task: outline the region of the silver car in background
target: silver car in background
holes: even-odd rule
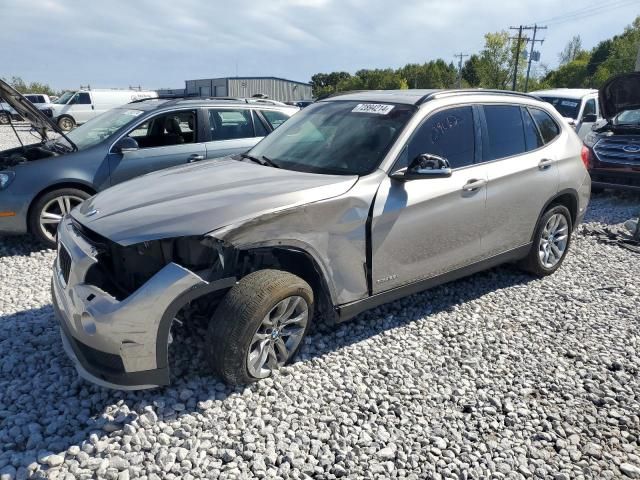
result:
[[[573,230],[584,216],[590,194],[590,178],[580,156],[581,140],[552,106],[529,95],[481,90],[404,90],[349,93],[319,101],[302,110],[245,154],[161,171],[124,183],[100,193],[66,216],[58,229],[58,255],[53,274],[53,299],[65,347],[83,377],[114,388],[143,388],[169,384],[168,348],[172,329],[196,316],[210,319],[205,346],[213,371],[230,384],[243,384],[267,377],[294,356],[315,315],[342,322],[369,308],[505,262],[515,261],[537,276],[549,275],[559,268],[568,252]]]

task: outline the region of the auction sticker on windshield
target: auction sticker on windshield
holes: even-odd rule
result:
[[[384,115],[388,114],[394,107],[393,105],[385,104],[371,104],[368,103],[364,104],[358,104],[351,112],[364,113],[370,113]]]

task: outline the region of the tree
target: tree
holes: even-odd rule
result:
[[[3,78],[2,79],[8,83],[20,93],[37,93],[51,95],[56,95],[56,92],[47,84],[42,83],[38,82],[32,82],[28,84],[19,76],[13,76],[8,81]]]
[[[333,93],[337,91],[337,87],[340,82],[351,77],[351,75],[347,72],[332,72],[328,74],[322,73],[315,74],[311,78],[312,92],[313,96],[317,97]]]
[[[592,84],[597,87],[601,86],[610,76],[634,71],[637,54],[640,43],[640,16],[638,16],[631,25],[626,28],[623,34],[613,37],[607,57],[597,65]]]
[[[480,54],[480,61],[478,64],[478,74],[480,81],[480,86],[486,88],[507,89],[512,73],[512,66],[513,54],[512,49],[509,44],[509,34],[505,31],[485,34],[485,45]]]
[[[566,64],[576,59],[580,54],[584,52],[582,48],[582,41],[580,35],[576,35],[569,41],[563,50],[559,55],[560,66]]]
[[[396,72],[404,79],[410,88],[423,88],[427,89],[434,88],[449,88],[455,86],[457,75],[457,71],[452,64],[447,64],[443,59],[438,59],[422,64],[407,64]]]
[[[589,76],[587,68],[589,63],[590,54],[587,52],[582,52],[577,58],[548,73],[543,82],[553,87],[568,88],[580,88],[588,86],[589,82]]]
[[[481,82],[480,73],[480,65],[482,61],[477,54],[473,54],[467,60],[464,64],[461,74],[464,81],[471,87],[479,87]]]

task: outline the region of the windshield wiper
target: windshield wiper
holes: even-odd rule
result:
[[[257,157],[247,154],[241,154],[241,157],[249,160],[255,163],[257,163],[263,166],[269,166],[275,168],[280,168],[280,166],[265,156]]]

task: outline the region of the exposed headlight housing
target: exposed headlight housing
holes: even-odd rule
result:
[[[0,172],[0,190],[4,189],[10,184],[13,179],[16,173],[9,171],[6,172]]]

